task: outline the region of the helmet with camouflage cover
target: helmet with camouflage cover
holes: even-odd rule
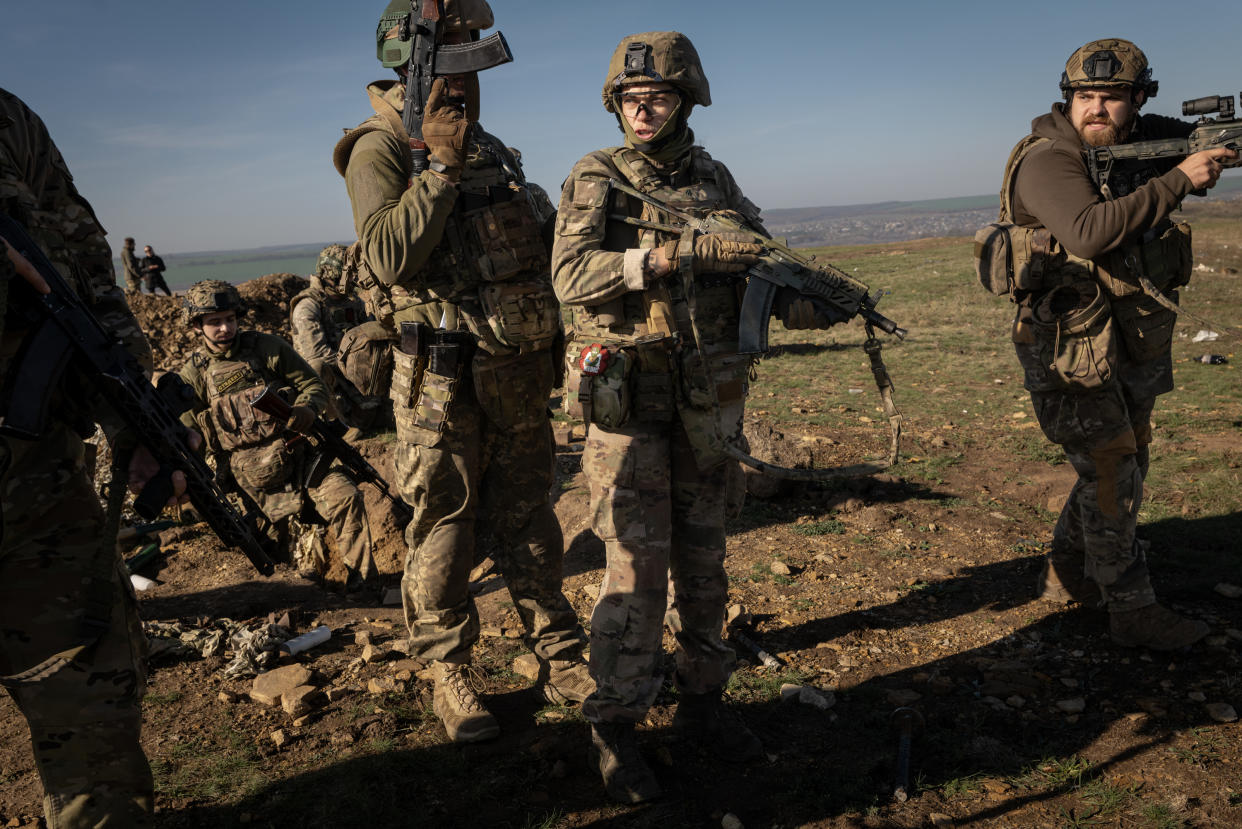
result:
[[[1068,60],[1061,77],[1060,88],[1068,101],[1073,89],[1127,86],[1145,93],[1147,98],[1155,97],[1159,82],[1152,80],[1152,73],[1145,55],[1134,43],[1123,39],[1107,38],[1089,42],[1075,51]]]
[[[376,31],[377,57],[385,68],[394,68],[408,63],[412,44],[410,40],[401,40],[399,36],[401,25],[411,12],[411,0],[391,0],[381,16]],[[467,32],[473,40],[479,30],[490,28],[494,23],[493,13],[486,0],[443,0],[443,21],[440,30],[441,34],[454,31]],[[436,2],[436,0],[422,0],[422,2]]]
[[[339,283],[346,256],[346,248],[339,244],[330,244],[323,249],[319,255],[317,263],[317,275],[323,282],[335,285]]]
[[[233,310],[240,316],[245,310],[241,296],[235,287],[227,282],[219,280],[205,280],[193,284],[186,292],[183,302],[184,318],[187,324],[194,325],[205,315],[224,311]]]
[[[667,82],[674,86],[688,97],[690,103],[709,107],[711,103],[710,90],[697,51],[687,36],[676,31],[660,31],[635,34],[623,38],[611,57],[602,93],[603,106],[610,112],[617,113],[614,97],[628,84]]]

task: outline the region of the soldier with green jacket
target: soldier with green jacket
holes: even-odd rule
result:
[[[217,464],[259,505],[267,519],[279,528],[286,520],[301,515],[308,496],[319,516],[333,529],[347,573],[346,589],[361,585],[370,576],[373,566],[372,537],[362,495],[347,469],[336,463],[324,470],[307,442],[287,440],[310,428],[315,418],[323,416],[330,402],[323,381],[284,339],[260,332],[239,330],[238,317],[245,309],[237,289],[225,281],[206,280],[189,287],[184,298],[186,323],[201,332],[203,347],[192,355],[179,372],[198,397],[184,420],[202,431]],[[288,394],[292,412],[286,423],[252,407],[250,401],[271,384]]]
[[[154,798],[152,776],[140,744],[141,702],[146,683],[145,642],[128,576],[114,546],[116,526],[108,526],[92,481],[93,459],[84,440],[99,423],[114,448],[127,440],[119,417],[70,369],[53,393],[43,434],[35,438],[4,435],[0,442],[0,685],[8,690],[29,727],[34,760],[43,786],[45,823],[52,827],[149,826]],[[16,97],[0,89],[0,210],[23,227],[105,328],[122,341],[148,373],[151,367],[151,351],[116,282],[110,247],[91,207],[77,191],[68,167],[41,120]],[[44,293],[49,287],[29,263],[0,240],[0,386],[9,387],[20,346],[35,329],[15,305],[23,282]],[[151,475],[149,454],[139,452],[130,467],[131,489]],[[33,392],[13,387],[14,399]]]
[[[557,297],[572,311],[568,400],[579,405],[589,426],[582,467],[590,482],[593,529],[607,547],[607,571],[592,618],[590,668],[598,689],[582,706],[591,727],[594,755],[609,794],[624,803],[657,797],[661,787],[637,750],[634,731],[661,689],[661,646],[668,584],[671,574],[679,703],[673,727],[737,760],[759,755],[760,741],[723,707],[723,689],[735,665],[732,649],[721,640],[727,594],[725,547],[726,478],[733,465],[720,445],[739,436],[752,358],[737,354],[740,278],[761,252],[760,245],[719,234],[678,234],[674,217],[611,186],[613,179],[673,208],[699,216],[724,210],[762,234],[759,209],[744,196],[728,169],[696,144],[686,119],[695,105],[711,105],[709,86],[694,47],[685,35],[667,30],[624,37],[611,58],[602,94],[604,108],[615,115],[625,135],[625,145],[596,151],[578,161],[564,185],[555,232],[553,275]],[[810,302],[785,295],[777,298],[786,326],[825,327],[835,320],[820,317]]]
[[[1194,127],[1187,122],[1138,112],[1158,88],[1143,52],[1128,40],[1104,39],[1086,44],[1071,55],[1060,80],[1064,101],[1032,122],[1032,132],[1012,152],[1002,184],[1002,217],[1031,239],[1032,260],[1012,290],[1019,307],[1012,336],[1038,421],[1047,438],[1063,447],[1078,476],[1054,528],[1052,546],[1039,579],[1038,591],[1045,600],[1102,602],[1108,607],[1112,639],[1119,644],[1169,650],[1192,644],[1209,632],[1205,623],[1183,617],[1158,603],[1150,582],[1144,546],[1135,534],[1152,438],[1151,416],[1157,396],[1173,390],[1171,350],[1179,288],[1189,282],[1192,261],[1189,226],[1169,218],[1191,191],[1215,185],[1223,160],[1237,155],[1224,149],[1200,152],[1183,159],[1114,165],[1106,181],[1096,181],[1086,159],[1090,148],[1147,139],[1185,137]]]
[[[409,549],[401,588],[413,655],[434,660],[434,708],[452,741],[469,742],[496,737],[500,726],[480,700],[467,671],[479,632],[478,613],[467,587],[475,553],[476,523],[485,522],[501,547],[494,555],[541,668],[544,694],[556,702],[581,701],[593,689],[581,654],[586,640],[574,610],[561,591],[564,540],[550,498],[556,460],[547,406],[554,379],[560,322],[541,230],[551,211],[534,197],[514,152],[480,126],[477,73],[436,79],[421,126],[431,161],[429,169],[412,176],[410,142],[401,122],[405,73],[412,45],[398,36],[411,7],[408,0],[392,0],[377,26],[377,57],[399,77],[367,87],[375,116],[347,133],[334,150],[335,167],[345,178],[363,257],[379,281],[408,299],[395,307],[393,322],[409,333],[395,352],[391,396],[397,432],[396,464],[399,490],[417,515],[405,530]],[[447,0],[440,28],[442,45],[467,42],[494,21],[484,0]]]

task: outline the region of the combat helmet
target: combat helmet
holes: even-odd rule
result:
[[[610,112],[617,113],[614,97],[627,84],[666,82],[674,86],[686,95],[691,104],[710,106],[711,102],[709,86],[696,49],[686,35],[674,31],[661,31],[635,34],[623,38],[612,55],[602,93],[604,108]]]
[[[339,244],[330,244],[323,249],[319,255],[317,263],[317,276],[323,282],[334,286],[339,283],[346,256],[346,248]]]
[[[1156,97],[1159,82],[1152,80],[1152,73],[1145,55],[1134,43],[1123,39],[1107,38],[1090,42],[1076,50],[1069,58],[1061,77],[1060,89],[1068,101],[1073,89],[1126,86],[1145,92],[1147,98]]]
[[[377,57],[385,68],[394,68],[408,63],[413,42],[399,39],[401,25],[411,12],[411,0],[391,0],[381,16],[376,31]],[[478,30],[490,28],[494,23],[493,13],[486,0],[443,0],[443,19],[440,32],[460,31],[469,33],[472,39],[476,39]],[[420,0],[424,3],[437,2],[437,0]]]
[[[184,317],[187,324],[194,325],[205,315],[233,309],[240,317],[245,311],[245,306],[237,289],[229,283],[221,280],[204,280],[194,284],[187,289],[183,303]]]

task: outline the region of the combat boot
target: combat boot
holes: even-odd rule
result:
[[[590,763],[598,768],[609,796],[617,802],[630,804],[641,803],[660,797],[663,792],[652,770],[640,753],[633,723],[594,723],[591,728]]]
[[[1061,604],[1076,602],[1087,604],[1098,604],[1101,600],[1101,594],[1095,582],[1084,574],[1084,554],[1065,550],[1058,550],[1055,546],[1045,558],[1037,580],[1037,595],[1040,599]]]
[[[565,705],[571,703],[582,703],[596,688],[595,683],[589,674],[587,664],[580,658],[575,660],[551,660],[547,662],[548,676],[543,685],[543,694],[550,703],[557,705]]]
[[[452,742],[463,743],[479,742],[495,738],[500,734],[499,722],[483,705],[471,685],[469,675],[469,665],[436,661],[433,666],[433,710],[443,723],[449,738]]]
[[[702,694],[682,693],[672,723],[672,729],[699,744],[706,744],[717,752],[725,760],[739,762],[755,759],[763,754],[763,746],[759,739],[724,702],[721,688]]]
[[[1133,610],[1110,612],[1110,634],[1114,643],[1128,647],[1145,647],[1156,650],[1167,651],[1184,648],[1203,638],[1211,630],[1205,622],[1186,618],[1159,604],[1154,604]]]

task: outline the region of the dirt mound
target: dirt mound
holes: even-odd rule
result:
[[[199,343],[199,333],[184,322],[182,298],[142,294],[129,297],[129,304],[151,344],[156,368],[170,370],[179,369]],[[244,327],[289,338],[288,304],[292,297],[307,287],[308,279],[288,272],[268,275],[242,283],[237,286],[247,306]]]

